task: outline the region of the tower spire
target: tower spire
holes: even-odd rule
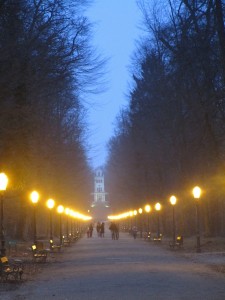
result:
[[[108,193],[105,190],[105,185],[103,169],[99,167],[95,170],[94,181],[94,192],[90,194],[93,196],[93,200],[91,204],[91,207],[94,212],[94,215],[96,215],[96,217],[100,217],[102,218],[106,216],[107,212],[106,212],[109,207],[109,202],[107,201],[107,197]]]

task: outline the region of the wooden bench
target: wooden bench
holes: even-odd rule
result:
[[[58,250],[58,253],[61,249],[61,245],[53,245],[52,248],[53,252],[54,250]]]
[[[153,238],[153,241],[156,242],[161,242],[162,240],[162,234],[160,234],[160,235]]]
[[[77,236],[73,236],[72,240],[74,241],[72,242],[75,242],[80,238]]]
[[[32,245],[32,249],[33,259],[35,262],[46,262],[48,253],[49,251],[46,249],[44,249],[44,243],[42,242],[37,242],[36,244]]]
[[[170,248],[174,248],[172,249],[177,248],[178,248],[178,249],[183,247],[183,236],[177,236],[176,239],[175,245],[174,242],[170,242],[169,244]]]
[[[150,241],[151,239],[151,232],[144,232],[144,239]]]
[[[51,251],[58,250],[58,252],[61,250],[61,246],[63,245],[58,244],[54,244],[53,240],[50,240],[50,249]]]
[[[78,230],[73,236],[73,240],[75,241],[79,240],[80,236],[81,238],[81,234]]]
[[[17,242],[15,240],[11,240],[9,241],[8,242],[8,250],[10,255],[12,253],[10,252],[15,252],[16,254],[17,250]]]
[[[65,237],[63,239],[63,246],[67,247],[70,246],[71,242],[71,239],[68,237],[69,238]]]
[[[13,262],[12,264],[10,263],[9,262],[7,257],[5,256],[0,258],[0,275],[1,281],[5,281],[14,280],[14,281],[21,280],[22,278],[23,270],[23,266],[22,261],[18,260]]]

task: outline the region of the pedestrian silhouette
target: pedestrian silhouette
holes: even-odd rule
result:
[[[102,222],[100,228],[100,237],[104,237],[104,230],[105,232],[104,228],[104,224],[105,226],[104,222]]]
[[[97,233],[98,237],[100,237],[101,225],[101,224],[99,221],[96,226]]]
[[[115,224],[117,223],[111,222],[110,227],[109,225],[110,232],[111,230],[111,235],[113,240],[118,240],[119,238],[119,229],[117,225]]]

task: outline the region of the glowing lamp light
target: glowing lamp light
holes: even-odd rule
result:
[[[161,209],[161,204],[159,202],[155,204],[155,209],[158,211],[162,210]]]
[[[137,214],[137,210],[134,210],[133,213],[136,217]]]
[[[33,191],[30,195],[30,200],[31,198],[32,203],[36,204],[38,202],[39,198],[39,193],[37,191]]]
[[[145,210],[148,214],[151,210],[151,206],[150,205],[146,205],[145,208]]]
[[[55,201],[52,199],[48,199],[47,202],[47,206],[50,210],[51,209],[55,206]]]
[[[118,215],[114,215],[108,216],[108,219],[113,220],[118,220],[129,217],[130,216],[130,212],[126,212]]]
[[[170,201],[171,205],[175,205],[177,200],[177,199],[173,194],[170,198]]]
[[[6,174],[4,173],[0,173],[0,191],[5,191],[7,187],[8,182],[8,178]]]
[[[34,244],[33,246],[32,244],[32,249],[35,250],[36,250],[37,246]]]
[[[60,213],[60,214],[64,212],[64,207],[61,205],[60,204],[57,208],[57,212]]]
[[[142,214],[143,211],[142,208],[139,208],[138,212],[140,213],[138,214]]]
[[[195,199],[199,199],[201,195],[201,188],[197,186],[195,186],[192,191],[193,195]]]
[[[70,209],[68,208],[65,209],[65,214],[68,215],[70,215]]]

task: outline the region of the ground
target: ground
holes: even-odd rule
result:
[[[225,299],[225,276],[223,272],[225,264],[225,239],[219,238],[215,239],[202,239],[202,253],[195,253],[195,238],[184,239],[184,249],[172,251],[169,247],[169,239],[163,238],[162,242],[156,243],[138,238],[134,240],[128,233],[120,233],[120,240],[112,240],[108,230],[103,238],[99,238],[95,232],[93,238],[83,238],[60,253],[56,253],[49,257],[49,262],[30,268],[30,272],[25,281],[18,286],[14,284],[8,285],[9,289],[7,292],[5,284],[0,292],[0,300],[34,300],[41,299],[70,300],[74,299],[79,300],[106,300],[119,299],[123,300],[172,299],[192,299],[221,300]]]

